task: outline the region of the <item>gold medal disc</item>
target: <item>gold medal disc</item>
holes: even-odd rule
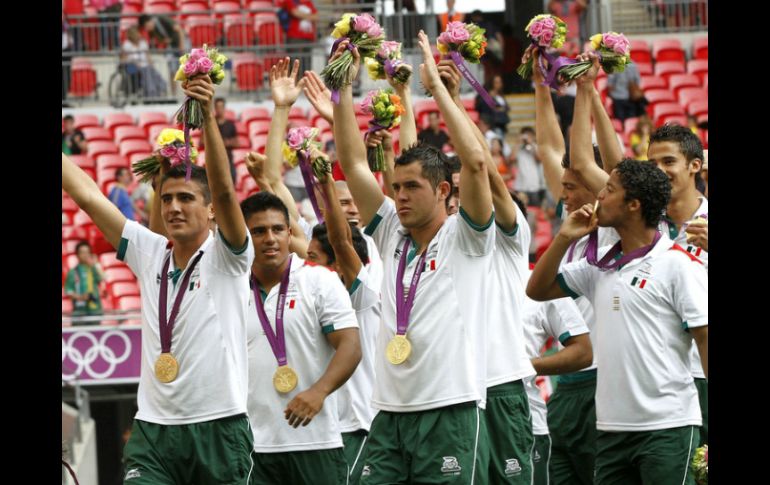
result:
[[[155,372],[156,376],[160,382],[167,383],[174,381],[178,374],[179,366],[177,361],[171,353],[161,353],[155,364]]]
[[[391,364],[398,365],[406,361],[410,355],[412,349],[411,344],[407,339],[405,335],[396,335],[388,344],[386,350],[386,355],[388,360]]]
[[[288,393],[296,387],[298,380],[296,372],[290,367],[286,365],[278,367],[273,376],[273,383],[276,390],[281,393]]]

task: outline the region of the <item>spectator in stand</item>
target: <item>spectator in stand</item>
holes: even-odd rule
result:
[[[152,66],[149,54],[149,47],[147,41],[143,39],[138,28],[134,26],[128,29],[126,39],[121,47],[121,61],[124,65],[129,76],[131,86],[130,90],[133,94],[139,87],[144,98],[157,98],[165,95],[166,91],[165,82],[159,72]]]
[[[648,159],[647,156],[647,150],[649,146],[649,141],[650,135],[654,128],[648,116],[645,113],[638,121],[636,126],[629,136],[629,143],[633,151],[635,159],[643,161]]]
[[[445,131],[440,128],[440,118],[438,112],[431,112],[428,116],[429,126],[418,133],[418,140],[434,147],[439,150],[443,150],[444,145],[449,141],[449,137]]]
[[[587,5],[587,0],[551,0],[548,5],[548,12],[559,17],[567,24],[567,41],[576,45],[577,49],[581,49],[582,45],[587,39],[586,33],[581,30],[581,18],[585,16],[585,12]]]
[[[316,30],[315,23],[318,19],[317,9],[312,0],[282,0],[276,5],[287,11],[290,17],[289,27],[286,33],[287,44],[289,44],[289,56],[300,59],[300,75],[306,70],[311,70],[311,57],[312,48],[308,45],[316,41]]]
[[[169,75],[169,83],[171,87],[171,94],[176,95],[176,83],[173,78],[179,67],[179,57],[185,54],[191,47],[188,40],[185,36],[184,31],[180,25],[170,17],[163,15],[157,15],[154,17],[144,14],[138,18],[138,25],[140,33],[153,49],[172,49],[165,56],[168,67]]]
[[[639,116],[645,111],[645,99],[639,85],[641,81],[638,69],[634,63],[629,63],[623,72],[609,74],[607,79],[608,83],[608,95],[613,101],[614,117],[618,119],[622,122],[628,118]]]
[[[238,148],[238,143],[237,130],[233,121],[226,119],[226,102],[223,97],[216,98],[214,107],[217,124],[225,146],[230,166],[230,170],[234,185],[236,182],[236,171],[232,152],[233,148]],[[199,149],[205,150],[204,140],[201,138]]]
[[[86,153],[87,149],[87,142],[82,131],[74,128],[74,117],[71,115],[67,115],[63,118],[64,122],[64,130],[62,134],[62,152],[68,155],[77,155]]]
[[[537,147],[535,143],[535,132],[533,128],[527,126],[522,128],[520,136],[520,147],[516,153],[516,157],[518,168],[516,182],[514,186],[517,192],[522,192],[526,195],[529,206],[541,206],[545,195],[545,183],[542,164],[541,164],[537,155]]]
[[[152,185],[147,183],[138,183],[131,193],[131,199],[134,205],[135,210],[139,216],[138,220],[143,226],[148,227],[149,225],[149,215],[152,205],[152,198],[154,195],[154,191]]]
[[[65,284],[65,293],[73,299],[73,316],[102,315],[102,307],[100,298],[99,283],[104,280],[104,275],[88,242],[82,241],[76,245],[76,252],[78,260],[78,265],[68,271]]]
[[[65,102],[70,85],[71,71],[71,55],[70,53],[73,49],[73,42],[72,35],[69,24],[66,20],[64,12],[62,9],[62,107],[69,107],[70,105]]]
[[[497,22],[493,22],[485,19],[483,13],[478,9],[471,12],[467,21],[475,24],[485,29],[485,34],[487,41],[487,45],[485,49],[485,55],[480,59],[484,70],[484,79],[488,80],[495,76],[500,75],[503,70],[502,62],[504,57],[503,48],[504,39],[500,27]],[[502,85],[500,89],[502,91]]]
[[[117,48],[119,44],[119,30],[120,14],[122,10],[123,0],[90,0],[91,6],[96,8],[99,14],[105,16],[102,20],[101,37],[102,49],[110,49]]]
[[[132,176],[131,172],[128,168],[123,167],[116,169],[115,173],[116,183],[112,188],[108,197],[113,204],[120,210],[127,219],[131,220],[135,220],[135,208],[134,203],[129,195],[128,188],[132,181]]]
[[[448,22],[458,21],[463,22],[465,18],[465,14],[455,11],[455,0],[446,0],[447,12],[438,15],[439,27],[439,33],[445,32]]]
[[[500,136],[504,137],[507,132],[507,126],[510,120],[508,113],[509,108],[503,94],[503,78],[499,75],[494,75],[485,87],[497,106],[493,109],[477,94],[475,100],[475,108],[481,116],[486,116],[490,118],[492,127]]]

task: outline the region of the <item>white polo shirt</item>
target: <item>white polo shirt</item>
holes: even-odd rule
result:
[[[528,253],[531,236],[530,229],[522,212],[516,207],[518,225],[508,234],[495,223],[495,245],[492,268],[493,280],[487,302],[489,316],[487,334],[487,388],[535,375],[535,371],[526,352],[523,316],[522,310],[526,284],[529,272]]]
[[[700,260],[708,273],[708,251],[687,242],[686,226],[677,230],[676,225],[664,218],[662,218],[657,229],[663,234],[668,234],[670,238],[688,252]],[[705,376],[696,343],[693,341],[691,349],[691,372],[694,378],[698,378],[705,379]],[[699,197],[701,204],[689,220],[693,220],[699,216],[708,216],[708,199],[704,197]]]
[[[400,223],[392,200],[386,198],[366,230],[374,239],[383,258],[384,276],[382,291],[382,321],[376,342],[375,383],[373,402],[374,408],[395,412],[423,411],[475,400],[483,408],[486,395],[486,323],[488,319],[487,304],[491,283],[490,275],[495,237],[492,217],[485,226],[474,228],[466,219],[462,207],[459,213],[448,217],[428,246],[422,275],[417,289],[406,335],[412,346],[411,356],[401,365],[393,365],[385,357],[386,344],[396,335],[396,275],[402,248],[408,234]],[[409,253],[416,255],[408,262],[403,278],[404,290],[406,294],[418,260],[412,243]]]
[[[525,296],[523,308],[527,353],[530,359],[540,356],[542,347],[551,336],[562,344],[572,337],[588,333],[589,330],[576,303],[571,298],[561,298],[544,302],[537,302]],[[547,422],[547,407],[533,376],[524,380],[531,411],[533,435],[546,435],[550,433]]]
[[[245,247],[235,252],[228,247],[220,233],[210,235],[201,247],[203,256],[193,270],[173,329],[171,352],[179,363],[178,377],[170,383],[159,382],[153,369],[161,351],[158,309],[161,273],[166,255],[168,240],[133,221],[126,221],[116,257],[126,263],[136,276],[140,287],[142,322],[142,364],[137,399],[138,409],[136,419],[163,425],[191,424],[246,413],[247,375],[246,323],[249,269],[255,255],[250,235]],[[169,279],[167,306],[168,316],[182,282],[182,275],[175,284]],[[176,270],[172,256],[169,267],[169,275]]]
[[[327,397],[321,410],[307,426],[291,427],[285,418],[284,411],[295,396],[311,387],[325,372],[335,351],[326,338],[327,333],[346,328],[357,328],[358,326],[346,289],[336,274],[324,267],[310,264],[295,255],[292,259],[283,319],[288,365],[297,372],[298,382],[296,388],[287,393],[280,393],[273,387],[273,374],[279,365],[258,317],[252,290],[248,311],[249,390],[248,411],[254,438],[254,450],[259,453],[267,453],[329,449],[342,447],[338,416],[336,392]],[[274,285],[263,304],[272,328],[275,333],[275,317],[280,285]]]
[[[361,361],[350,379],[337,391],[340,426],[342,433],[352,432],[360,429],[369,430],[375,413],[371,403],[374,384],[375,341],[379,328],[381,315],[380,292],[382,280],[381,275],[377,277],[370,273],[371,265],[362,267],[350,290],[350,299],[358,321],[362,355]]]
[[[689,352],[693,339],[687,329],[708,325],[708,276],[703,266],[681,250],[672,249],[673,242],[664,234],[647,256],[633,260],[618,270],[600,271],[583,259],[565,266],[557,278],[569,296],[584,295],[591,300],[596,314],[595,341],[604,363],[597,377],[596,407],[597,429],[604,431],[646,431],[702,424],[697,392],[690,371]],[[600,258],[611,248],[605,247],[599,251]]]

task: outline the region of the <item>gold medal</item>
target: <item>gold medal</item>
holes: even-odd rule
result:
[[[286,365],[278,367],[273,376],[273,383],[276,390],[281,393],[287,393],[291,391],[296,387],[298,380],[296,372],[290,367]]]
[[[178,363],[174,356],[170,353],[161,353],[155,364],[155,370],[156,376],[160,382],[167,383],[174,381],[177,377],[179,368]]]
[[[703,216],[698,216],[693,220],[688,222],[688,228],[691,226],[708,226],[708,219],[701,217]],[[694,237],[694,234],[689,232],[685,230],[687,237],[687,242],[690,242],[690,239]]]
[[[598,218],[598,216],[599,200],[597,199],[594,204],[593,211],[591,215],[589,225],[593,224]]]
[[[407,360],[411,353],[411,344],[407,339],[405,335],[395,335],[393,339],[388,344],[386,350],[387,359],[392,364],[397,365],[401,364]]]

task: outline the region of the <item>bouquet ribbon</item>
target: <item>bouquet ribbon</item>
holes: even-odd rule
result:
[[[333,43],[329,57],[333,56],[339,45],[343,40],[349,40],[349,37],[341,37],[337,39]],[[335,104],[339,103],[339,90],[331,90],[331,101]],[[347,49],[352,52],[355,46],[351,43],[347,44]]]
[[[497,104],[491,97],[483,86],[479,83],[468,69],[461,55],[455,51],[451,51],[449,54],[461,73],[491,109],[497,109]]]
[[[384,69],[388,76],[393,77],[396,73],[397,67],[405,63],[401,60],[397,59],[392,60],[388,59],[384,62]]]
[[[297,153],[299,160],[299,164],[305,188],[307,192],[317,219],[319,224],[323,224],[324,220],[320,210],[314,189],[316,187],[323,193],[319,184],[313,177],[307,153],[302,150],[298,150]]]
[[[575,59],[568,58],[563,56],[553,56],[549,54],[541,47],[534,43],[533,43],[541,53],[539,60],[539,67],[544,79],[542,86],[548,86],[554,89],[559,89],[558,78],[557,76],[559,69],[567,65],[575,64],[579,62]],[[547,70],[543,62],[544,56],[548,62],[550,66]]]
[[[188,182],[191,178],[191,170],[190,147],[190,127],[185,120],[184,127],[184,134],[186,153],[185,160],[186,166],[186,170],[185,181]],[[182,107],[183,113],[183,119],[186,120],[187,118],[187,108],[190,97],[186,97]]]

